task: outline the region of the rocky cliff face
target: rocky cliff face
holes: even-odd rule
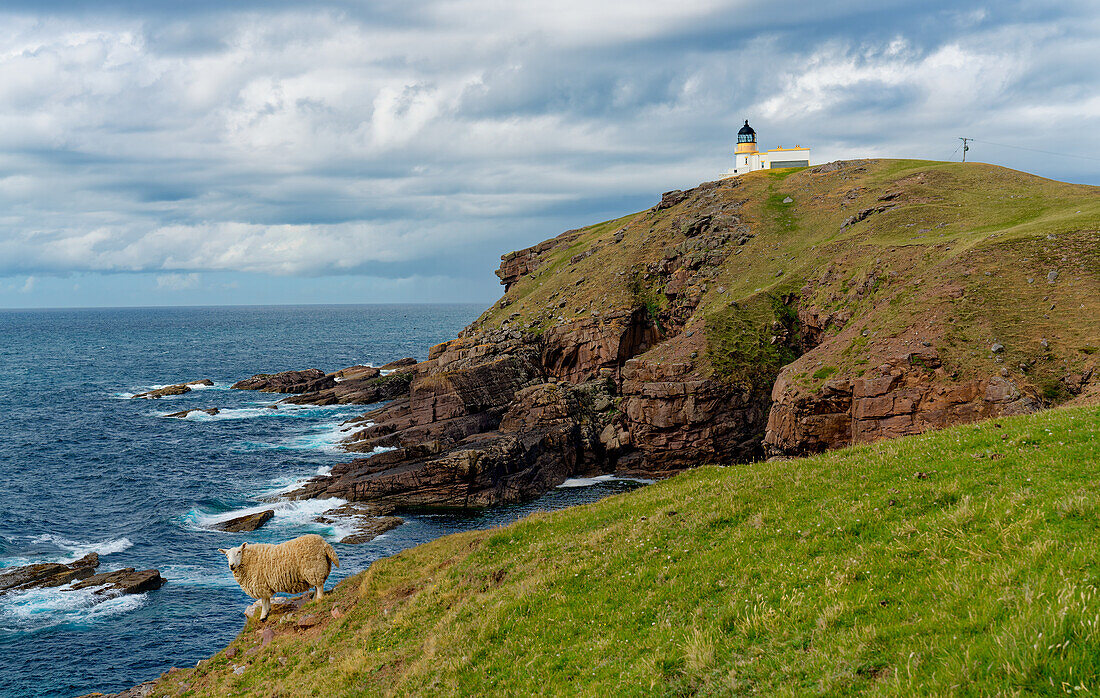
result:
[[[959,381],[949,380],[935,352],[916,351],[898,355],[879,366],[870,377],[828,379],[816,392],[799,391],[784,374],[775,384],[764,442],[765,450],[772,455],[804,455],[849,445],[914,434],[929,430],[991,417],[1032,412],[1041,406],[1036,398],[1022,393],[1012,381],[1000,376]]]
[[[504,256],[498,274],[505,296],[455,339],[432,348],[428,359],[387,376],[355,371],[307,376],[317,384],[286,401],[321,404],[390,402],[359,417],[348,451],[365,454],[308,483],[295,497],[336,497],[401,506],[478,507],[533,496],[571,476],[607,472],[663,475],[703,462],[731,463],[816,452],[994,416],[1031,411],[1069,398],[1089,387],[1100,340],[1100,196],[1095,188],[1063,185],[992,167],[896,161],[857,161],[775,173],[761,173],[667,193],[653,209],[576,231]],[[1049,222],[1015,201],[1025,198],[1057,213]],[[293,377],[262,389],[299,390],[303,381]]]

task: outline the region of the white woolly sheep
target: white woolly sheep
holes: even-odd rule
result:
[[[265,620],[270,610],[271,599],[275,592],[296,593],[308,591],[311,586],[316,588],[315,600],[323,599],[324,585],[332,565],[339,567],[339,560],[333,547],[317,534],[308,534],[280,544],[242,544],[232,549],[218,549],[225,554],[234,577],[246,594],[261,601],[260,620]]]

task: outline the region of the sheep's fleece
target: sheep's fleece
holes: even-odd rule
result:
[[[280,544],[246,544],[230,549],[219,549],[229,560],[232,573],[242,589],[250,596],[263,602],[262,619],[266,617],[273,593],[300,593],[316,587],[316,599],[323,598],[323,588],[332,564],[339,568],[339,560],[333,547],[317,534],[308,534]]]

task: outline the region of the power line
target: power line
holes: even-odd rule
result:
[[[1090,156],[1062,153],[1031,148],[998,143],[975,139],[961,139],[964,140],[971,140],[977,143],[1028,151],[1050,155],[1075,158],[1100,162],[1100,158]]]

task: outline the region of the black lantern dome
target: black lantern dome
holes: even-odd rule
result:
[[[738,131],[737,142],[740,143],[756,142],[756,134],[746,119],[743,127]]]

